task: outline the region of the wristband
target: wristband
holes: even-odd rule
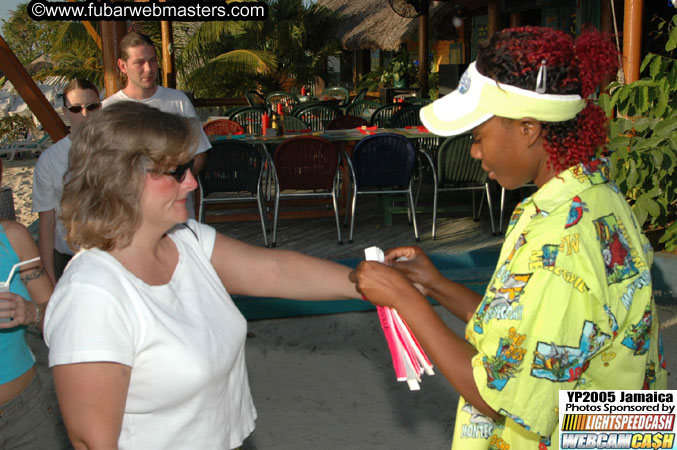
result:
[[[33,322],[33,323],[37,323],[36,324],[40,322],[40,306],[35,302],[33,303],[35,310],[35,318]]]

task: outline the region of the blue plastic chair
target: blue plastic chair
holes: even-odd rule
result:
[[[415,205],[412,186],[412,176],[416,160],[417,152],[412,143],[403,136],[392,133],[383,133],[365,137],[357,143],[353,149],[352,156],[348,161],[350,167],[352,182],[352,201],[349,243],[353,243],[353,236],[357,196],[363,194],[407,194],[408,209],[412,219],[416,241],[420,241],[417,227]]]

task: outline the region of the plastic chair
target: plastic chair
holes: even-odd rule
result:
[[[255,90],[249,90],[245,95],[246,99],[250,106],[262,109],[266,109],[267,105],[265,96],[261,93]]]
[[[408,206],[412,219],[416,241],[420,241],[417,225],[412,185],[412,178],[417,152],[412,143],[403,136],[392,133],[383,133],[365,137],[356,144],[353,150],[352,157],[348,159],[351,172],[352,184],[352,199],[349,243],[353,243],[353,235],[357,196],[361,194],[407,194]]]
[[[373,113],[375,111],[382,106],[380,103],[374,101],[364,100],[360,100],[352,103],[346,107],[345,115],[352,115],[362,117],[368,120],[370,120]]]
[[[33,153],[39,153],[48,148],[52,142],[50,136],[45,132],[40,138],[36,140],[33,134],[30,131],[25,139],[16,140],[6,149],[0,149],[0,153],[6,153],[9,155],[8,160],[12,161],[17,155],[21,156],[21,154],[26,152]]]
[[[403,128],[413,126],[419,126],[423,125],[420,118],[420,106],[413,105],[405,106],[394,114],[390,121],[390,125],[394,128]],[[429,138],[419,138],[414,140],[417,148],[429,155],[435,160],[437,152],[440,142],[439,137],[431,137]]]
[[[338,237],[338,245],[342,244],[339,215],[338,211],[339,167],[341,155],[331,142],[323,138],[315,136],[298,136],[285,141],[279,145],[274,154],[274,171],[276,183],[276,191],[274,211],[273,234],[271,246],[275,248],[280,197],[287,197],[301,198],[306,197],[332,197]],[[304,191],[315,191],[320,190],[325,192],[304,192],[282,193],[287,190]]]
[[[296,108],[294,115],[310,125],[311,131],[320,131],[324,130],[327,124],[336,117],[340,115],[340,110],[323,102],[317,102],[306,105],[302,105]]]
[[[292,115],[284,115],[284,120],[285,132],[296,132],[304,130],[309,130],[312,128],[306,122]]]
[[[203,129],[206,135],[227,135],[244,134],[245,132],[244,128],[237,122],[227,119],[218,119],[207,122],[203,125]]]
[[[242,126],[247,134],[261,134],[261,122],[264,111],[258,108],[251,107],[247,107],[240,110],[231,116],[230,120],[237,122]]]
[[[245,142],[224,139],[212,142],[212,148],[208,151],[206,165],[197,177],[200,187],[199,220],[204,222],[205,214],[205,203],[222,203],[251,201],[255,198],[257,203],[263,234],[264,244],[268,246],[266,215],[264,210],[263,175],[265,164],[268,159],[267,153],[263,153],[254,146]]]
[[[245,110],[251,108],[251,106],[247,106],[242,105],[238,106],[235,106],[230,108],[226,110],[223,114],[224,117],[232,120],[232,116],[239,112],[240,111]]]
[[[283,91],[275,91],[268,94],[265,98],[266,104],[268,108],[273,111],[277,111],[277,105],[282,104],[285,115],[287,114],[291,114],[295,106],[301,103],[297,96],[291,93]]]
[[[372,126],[374,125],[380,128],[392,128],[391,120],[394,114],[409,105],[402,103],[392,103],[390,104],[384,105],[375,110],[371,117],[370,121]]]
[[[474,159],[470,156],[470,148],[472,144],[472,136],[468,133],[446,139],[441,145],[438,152],[436,170],[434,174],[434,189],[433,212],[432,239],[436,239],[436,226],[438,194],[443,191],[468,190],[484,190],[486,194],[492,231],[496,235],[487,173],[482,168],[481,161]],[[478,221],[481,210],[482,200],[478,211],[475,215],[475,196],[472,194],[473,210],[473,219]]]
[[[346,88],[342,86],[330,86],[332,87],[327,87],[322,91],[321,95],[324,96],[336,97],[340,97],[341,99],[338,106],[344,106],[348,104],[350,100],[350,91]]]
[[[357,102],[365,100],[366,95],[368,91],[367,87],[360,89],[352,100],[350,101],[348,106]]]
[[[327,130],[333,130],[350,129],[370,125],[368,121],[360,117],[351,115],[342,115],[344,116],[339,116],[330,121],[325,128]]]

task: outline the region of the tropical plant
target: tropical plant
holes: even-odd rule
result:
[[[265,0],[268,5],[268,19],[264,21],[223,22],[206,22],[194,25],[182,49],[177,48],[177,71],[186,88],[201,96],[221,96],[243,95],[247,90],[257,87],[264,91],[279,90],[290,77],[299,85],[313,83],[316,76],[327,77],[327,56],[338,54],[338,41],[333,36],[333,12],[317,4],[306,5],[303,0]]]
[[[669,251],[676,251],[677,245],[677,60],[669,57],[677,47],[677,15],[659,27],[669,35],[665,49],[668,55],[648,54],[643,61],[640,70],[648,75],[630,84],[610,83],[610,94],[601,94],[599,104],[611,118],[615,108],[616,117],[611,119],[610,123],[608,148],[610,152],[611,176],[625,194],[634,212],[655,246],[662,247]]]
[[[28,3],[27,1],[18,5],[11,13],[9,20],[2,19],[2,36],[17,57],[23,65],[27,65],[37,58],[49,52],[57,23],[49,21],[35,21],[28,15],[27,8]]]

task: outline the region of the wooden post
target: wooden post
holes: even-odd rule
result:
[[[601,4],[600,17],[600,31],[607,33],[614,33],[613,22],[613,18],[610,1],[615,1],[613,0],[600,0]]]
[[[11,83],[26,103],[31,111],[38,119],[42,125],[46,133],[51,137],[52,141],[56,142],[66,136],[69,132],[67,127],[31,77],[0,34],[0,69]]]
[[[429,47],[428,18],[428,13],[420,15],[419,19],[418,48],[419,71],[418,78],[421,91],[421,98],[428,98],[429,86],[429,53],[428,49]]]
[[[101,21],[100,26],[103,48],[103,58],[104,78],[105,96],[108,97],[121,89],[120,80],[118,73],[117,62],[119,55],[119,42],[127,31],[125,22],[119,21],[114,22],[110,21]]]
[[[639,79],[639,69],[641,62],[641,42],[643,6],[643,0],[625,0],[623,35],[623,70],[626,83],[631,83]]]
[[[510,27],[513,28],[518,27],[521,25],[522,21],[522,15],[520,12],[510,13]],[[604,1],[606,0],[601,0]]]
[[[488,5],[488,40],[493,36],[493,34],[501,29],[500,10],[500,0],[489,0]]]
[[[161,21],[162,47],[163,82],[163,86],[170,88],[176,88],[176,78],[174,54],[173,39],[173,31],[172,22],[168,21]]]

